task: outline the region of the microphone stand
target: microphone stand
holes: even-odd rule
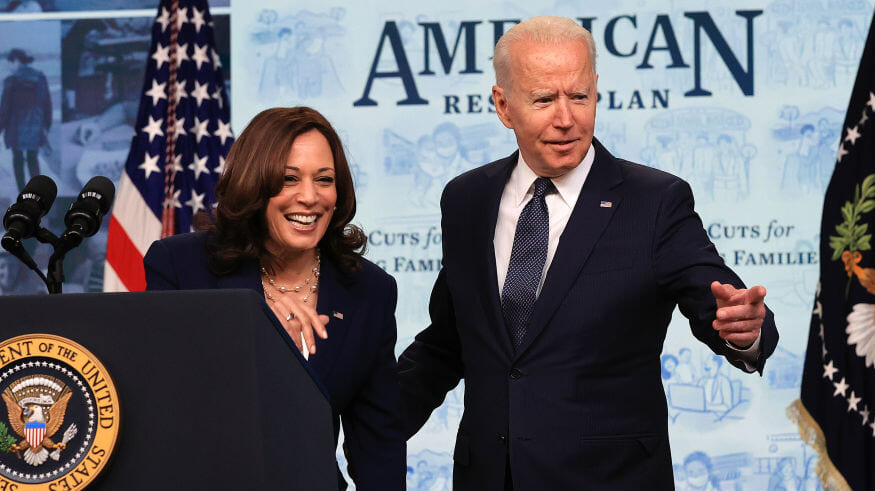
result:
[[[37,273],[37,275],[44,281],[51,294],[51,288],[49,285],[49,281],[27,251],[23,246],[19,238],[8,235],[3,237],[2,242],[2,247],[8,251],[17,258],[30,269]]]
[[[62,293],[62,284],[65,279],[63,271],[63,261],[67,252],[80,245],[82,241],[82,235],[76,231],[68,230],[61,237],[57,237],[54,233],[42,227],[41,226],[34,236],[42,243],[50,243],[53,247],[53,253],[50,257],[48,265],[48,277],[44,276],[40,270],[39,274],[45,283],[50,294],[58,294]]]

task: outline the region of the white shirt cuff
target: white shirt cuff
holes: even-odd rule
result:
[[[744,349],[740,349],[734,346],[728,341],[724,340],[727,346],[737,359],[743,362],[748,370],[752,372],[756,370],[755,364],[760,353],[760,341],[762,333],[760,330],[760,333],[752,345]]]

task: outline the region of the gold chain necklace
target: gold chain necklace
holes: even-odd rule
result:
[[[302,301],[307,304],[312,295],[318,292],[321,261],[318,249],[316,255],[316,263],[311,271],[311,275],[304,279],[304,285],[296,285],[292,287],[277,284],[273,276],[269,274],[262,265],[260,269],[262,274],[272,288],[281,294],[289,292],[296,293],[304,293]],[[271,301],[276,302],[276,300],[268,289],[268,285],[263,281],[261,283],[266,297]]]

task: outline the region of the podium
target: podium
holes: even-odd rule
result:
[[[100,360],[115,384],[120,406],[120,426],[114,455],[101,475],[87,490],[239,490],[243,489],[336,490],[338,485],[331,408],[326,392],[259,295],[250,290],[207,290],[106,294],[0,297],[0,342],[21,335],[37,333],[60,336],[79,344]]]

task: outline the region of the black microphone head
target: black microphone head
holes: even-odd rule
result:
[[[100,207],[100,214],[103,215],[107,213],[113,202],[115,189],[113,183],[107,178],[103,176],[95,176],[89,180],[83,188],[78,197],[79,201],[86,198],[94,198],[98,200]]]
[[[57,187],[53,180],[47,176],[39,175],[31,179],[22,190],[18,197],[17,201],[20,202],[31,199],[38,203],[40,211],[40,217],[45,216],[51,207],[57,195]]]
[[[89,180],[78,195],[77,200],[72,203],[65,216],[64,221],[67,228],[66,234],[75,234],[81,237],[88,237],[93,235],[98,231],[103,216],[108,212],[114,197],[114,186],[110,180],[102,176],[96,176]]]
[[[3,218],[3,225],[8,231],[7,235],[17,240],[28,238],[38,231],[40,220],[50,209],[57,195],[57,187],[53,180],[47,176],[39,175],[31,179],[22,190],[17,199],[8,209]]]

